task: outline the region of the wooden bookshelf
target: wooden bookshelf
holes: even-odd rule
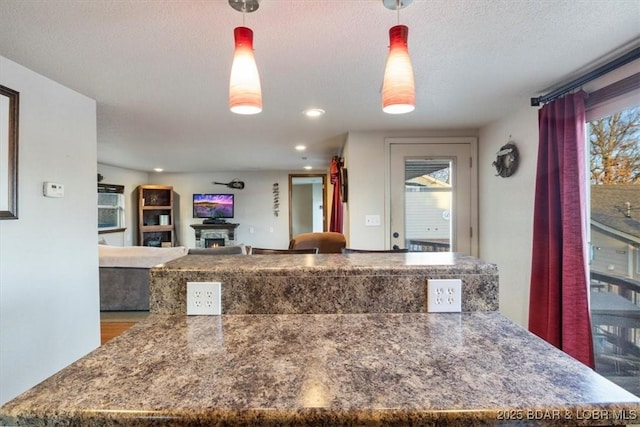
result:
[[[138,246],[153,246],[158,247],[175,245],[175,231],[173,202],[174,198],[172,186],[152,185],[142,185],[138,187]]]

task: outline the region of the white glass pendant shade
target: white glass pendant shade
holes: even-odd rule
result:
[[[262,100],[260,80],[258,71],[253,52],[253,34],[252,30],[246,27],[238,27],[234,29],[235,46],[234,57],[231,71],[229,91],[229,105],[232,112],[239,114],[256,114],[262,112]]]
[[[408,34],[408,27],[404,25],[398,25],[393,27],[389,30],[390,42],[389,53],[386,64],[382,92],[382,105],[384,113],[395,114],[402,114],[410,112],[415,109],[415,87],[413,70],[407,44]]]

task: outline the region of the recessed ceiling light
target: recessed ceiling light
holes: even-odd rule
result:
[[[302,151],[306,150],[306,146],[304,145],[299,145],[295,146],[295,148],[297,151]]]
[[[313,118],[319,117],[325,114],[325,110],[318,108],[309,108],[311,109],[304,110],[302,113],[308,117]]]
[[[156,172],[162,172],[163,170],[163,168],[154,168],[153,170]]]
[[[312,168],[313,167],[308,165],[303,167],[305,168],[303,169],[307,170],[311,170]]]

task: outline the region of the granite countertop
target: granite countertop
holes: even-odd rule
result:
[[[187,282],[222,282],[222,314],[310,314],[333,313],[371,313],[375,312],[398,313],[426,311],[426,284],[429,279],[455,278],[462,280],[462,311],[489,311],[498,309],[498,266],[473,257],[455,253],[356,253],[352,254],[222,255],[189,255],[150,269],[150,312],[157,314],[186,314]]]
[[[51,425],[114,426],[311,425],[529,425],[590,425],[631,424],[640,420],[640,400],[495,312],[442,314],[412,313],[398,314],[223,315],[219,316],[152,315],[120,336],[0,408],[0,424],[39,426]]]
[[[176,259],[154,268],[152,272],[161,274],[165,271],[209,271],[232,272],[237,275],[253,276],[257,274],[282,275],[298,275],[302,273],[319,273],[343,276],[348,275],[361,275],[364,271],[368,274],[414,274],[420,271],[427,271],[431,273],[452,273],[497,274],[497,266],[467,255],[448,252],[432,253],[418,252],[408,253],[366,253],[344,254],[303,254],[230,256],[218,255],[189,255]]]

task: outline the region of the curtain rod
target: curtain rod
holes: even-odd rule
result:
[[[540,104],[552,101],[573,90],[614,70],[639,58],[640,58],[640,47],[637,47],[629,52],[590,72],[540,97],[534,97],[530,98],[531,106],[539,106]]]

